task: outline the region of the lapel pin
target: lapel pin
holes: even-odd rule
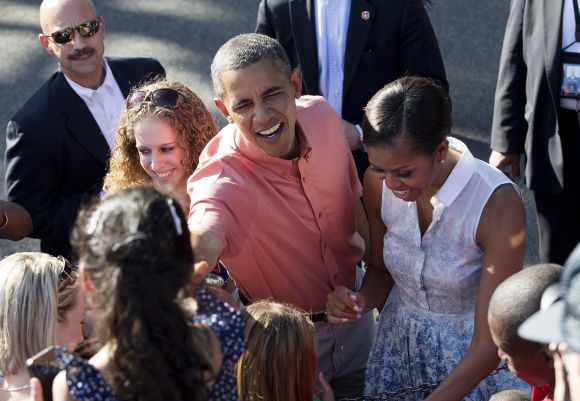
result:
[[[370,12],[368,11],[363,11],[361,14],[361,16],[362,20],[366,21],[370,19]]]

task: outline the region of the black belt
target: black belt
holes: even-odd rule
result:
[[[311,321],[315,323],[318,322],[322,322],[326,321],[326,312],[320,312],[316,313],[311,313],[307,314],[307,315]],[[242,292],[238,289],[238,293],[240,301],[244,306],[248,306],[251,302],[248,298],[244,296]]]

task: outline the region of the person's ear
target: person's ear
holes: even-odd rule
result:
[[[301,97],[302,89],[302,73],[299,67],[296,67],[292,72],[290,78],[290,79],[295,91],[295,98],[297,99]]]
[[[447,139],[444,139],[437,147],[435,153],[435,161],[436,159],[439,163],[443,163],[446,159],[449,148],[449,143]]]
[[[50,56],[54,56],[54,53],[51,47],[51,43],[50,40],[41,33],[38,36],[39,41],[41,45]]]
[[[99,30],[102,30],[103,38],[103,39],[105,38],[106,28],[105,30],[106,26],[105,20],[102,16],[101,19],[101,21],[99,26]]]
[[[214,103],[215,105],[225,118],[229,120],[227,121],[230,122],[231,117],[224,103],[218,98],[214,98]]]

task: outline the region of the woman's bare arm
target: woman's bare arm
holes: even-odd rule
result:
[[[484,251],[484,264],[482,268],[478,289],[475,309],[474,332],[472,340],[466,355],[450,373],[441,384],[426,400],[431,401],[459,401],[491,373],[498,365],[500,360],[497,354],[497,349],[492,340],[487,320],[487,313],[490,299],[493,292],[501,282],[521,269],[523,265],[525,234],[525,212],[523,204],[515,189],[510,185],[502,185],[494,192],[483,210],[477,232],[477,241]]]

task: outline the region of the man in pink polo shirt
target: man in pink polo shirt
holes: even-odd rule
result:
[[[219,49],[212,63],[212,80],[217,97],[215,104],[230,122],[206,147],[200,158],[198,167],[187,183],[191,204],[189,223],[197,261],[195,273],[204,274],[221,258],[236,282],[244,303],[266,298],[289,303],[307,311],[316,325],[319,368],[331,382],[337,397],[357,396],[362,393],[365,366],[374,332],[372,313],[351,324],[332,326],[324,321],[326,295],[339,285],[355,288],[358,262],[363,258],[365,249],[363,237],[368,229],[360,198],[362,193],[355,166],[344,135],[340,118],[323,97],[301,96],[302,77],[299,68],[292,71],[284,50],[277,41],[261,34],[244,34],[232,38]]]

